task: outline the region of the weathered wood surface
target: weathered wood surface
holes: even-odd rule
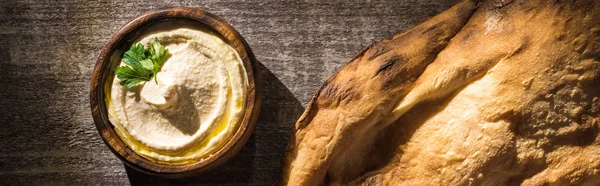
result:
[[[87,185],[91,184],[112,185],[182,184],[203,185],[273,185],[278,178],[281,155],[286,144],[290,130],[313,94],[323,82],[362,49],[375,40],[389,38],[396,32],[405,30],[451,6],[456,1],[432,0],[413,1],[409,0],[373,1],[369,2],[321,1],[196,1],[192,0],[152,1],[145,0],[131,1],[59,1],[0,0],[0,141],[0,185]],[[143,11],[153,8],[177,5],[203,8],[225,19],[245,37],[261,64],[264,92],[262,108],[255,132],[241,152],[220,168],[204,175],[184,180],[169,180],[148,176],[127,168],[111,153],[102,141],[93,124],[89,103],[89,80],[99,50],[111,34],[121,25]]]

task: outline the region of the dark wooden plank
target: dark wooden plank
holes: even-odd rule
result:
[[[442,0],[349,2],[343,1],[211,1],[176,0],[168,1],[62,1],[0,0],[0,99],[0,122],[3,128],[0,132],[0,185],[39,184],[77,185],[86,184],[120,185],[127,184],[263,185],[273,185],[278,177],[281,155],[292,127],[313,94],[324,81],[363,48],[375,40],[387,38],[451,6],[455,2]],[[198,177],[184,180],[168,180],[147,176],[127,169],[104,145],[93,124],[89,105],[88,88],[92,70],[99,50],[111,34],[121,25],[138,14],[148,9],[175,5],[200,7],[224,18],[242,34],[252,48],[261,66],[264,89],[262,109],[254,135],[240,153],[223,166],[214,171]]]

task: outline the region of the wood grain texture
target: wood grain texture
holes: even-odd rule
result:
[[[293,125],[314,93],[324,81],[372,41],[391,37],[397,32],[405,30],[453,5],[455,1],[430,0],[416,1],[326,1],[204,1],[184,0],[162,1],[62,1],[0,0],[0,81],[0,121],[2,128],[0,134],[0,185],[86,185],[90,184],[113,185],[181,184],[200,185],[273,185],[279,174],[281,157]],[[197,177],[181,180],[170,180],[149,176],[128,169],[113,155],[102,141],[94,126],[89,107],[89,83],[96,58],[102,46],[113,32],[133,17],[149,9],[177,5],[203,8],[225,19],[242,34],[254,52],[259,63],[263,84],[263,103],[255,132],[248,142],[234,158],[215,170]]]

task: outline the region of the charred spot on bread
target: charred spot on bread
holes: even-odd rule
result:
[[[384,42],[380,41],[377,41],[370,45],[369,47],[370,51],[369,53],[368,60],[371,60],[381,55],[390,51],[390,48],[386,46]]]
[[[398,78],[398,74],[406,72],[407,74],[406,67],[406,63],[408,60],[408,58],[402,55],[393,55],[387,57],[382,63],[377,70],[375,76],[379,76],[380,80],[382,81],[381,85],[383,89],[387,89],[396,85],[397,85],[398,81],[412,80],[411,75],[406,74],[406,76],[402,78]]]
[[[377,74],[379,74],[383,71],[389,70],[394,64],[402,62],[406,60],[406,58],[400,55],[394,55],[389,57],[384,60],[382,65],[379,68],[377,72]]]
[[[352,86],[348,84],[352,83],[347,83],[341,84],[337,82],[330,82],[325,85],[321,90],[319,95],[318,100],[324,106],[335,107],[341,104],[345,104],[350,102],[353,100],[360,98],[360,93]],[[349,80],[348,82],[353,82],[353,80]]]
[[[473,36],[475,32],[475,30],[471,29],[469,29],[465,31],[467,33],[463,34],[463,36],[459,39],[463,42],[466,42],[470,40]]]
[[[439,22],[439,23],[434,24],[430,26],[423,30],[422,34],[425,35],[428,33],[433,32],[438,33],[444,30],[440,30],[440,27],[442,27],[443,22]]]

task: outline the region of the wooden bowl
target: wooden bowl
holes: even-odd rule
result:
[[[210,13],[196,8],[182,7],[169,7],[145,12],[128,22],[112,35],[101,50],[94,69],[90,84],[90,101],[92,113],[96,127],[104,141],[112,152],[127,165],[135,169],[148,174],[175,178],[196,175],[214,168],[222,164],[237,153],[247,141],[254,129],[259,112],[262,93],[257,62],[248,44],[238,32],[224,20]],[[192,22],[212,29],[217,33],[237,51],[245,67],[249,84],[248,89],[246,107],[240,127],[226,145],[209,157],[191,164],[179,165],[171,165],[155,163],[137,154],[127,146],[116,133],[113,126],[108,119],[105,97],[105,89],[109,90],[111,82],[106,82],[114,77],[112,69],[118,65],[123,54],[129,47],[143,32],[148,27],[154,23],[171,20]]]

